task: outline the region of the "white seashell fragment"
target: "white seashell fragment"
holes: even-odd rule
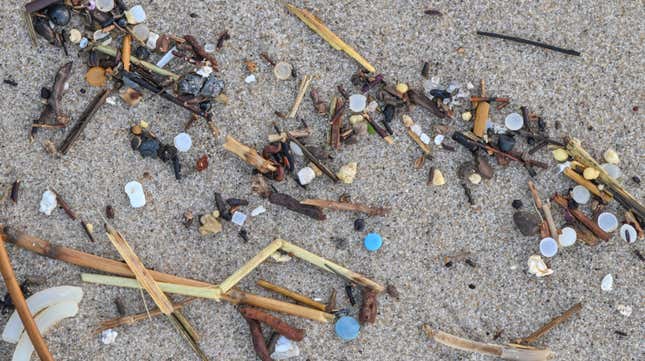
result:
[[[130,24],[137,24],[145,21],[146,19],[146,15],[144,10],[142,6],[140,5],[136,5],[131,8],[127,11],[125,13],[127,21]]]
[[[26,299],[27,304],[29,309],[32,314],[37,314],[46,308],[56,304],[66,302],[79,303],[83,296],[82,288],[70,286],[60,286],[46,289],[38,292]],[[4,330],[2,334],[2,339],[7,342],[12,343],[18,342],[20,336],[24,329],[23,325],[18,314],[14,311],[7,322]]]
[[[613,276],[610,274],[606,274],[608,275],[604,276],[601,282],[601,289],[606,292],[612,291],[613,289]]]
[[[42,198],[40,202],[40,206],[39,211],[44,214],[48,216],[51,215],[52,212],[56,207],[58,205],[56,195],[52,192],[48,190],[43,193]]]
[[[553,274],[553,270],[548,268],[540,255],[534,255],[529,258],[528,263],[529,273],[536,275],[538,277],[544,277]]]
[[[78,305],[74,302],[62,302],[49,307],[34,317],[35,322],[39,331],[43,335],[48,332],[51,328],[64,319],[75,316],[78,312]],[[12,361],[29,361],[34,350],[34,348],[29,337],[26,332],[23,332],[20,337],[13,355]]]
[[[271,359],[276,360],[285,360],[294,357],[299,356],[300,352],[298,347],[296,343],[283,336],[280,336],[277,341],[275,347],[274,352],[270,355]]]
[[[633,309],[632,307],[628,305],[618,304],[616,307],[616,308],[620,314],[626,317],[630,317],[633,311]]]

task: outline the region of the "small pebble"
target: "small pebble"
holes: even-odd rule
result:
[[[381,248],[382,244],[382,237],[377,233],[369,233],[364,239],[364,244],[365,248],[369,251],[376,251]]]
[[[522,208],[523,204],[523,202],[521,200],[517,199],[512,201],[512,207],[516,209],[518,209]]]
[[[480,184],[482,180],[482,176],[477,173],[473,173],[468,176],[468,180],[473,184]]]
[[[465,121],[470,121],[472,118],[472,113],[470,112],[466,112],[462,113],[462,119]]]
[[[364,219],[360,218],[359,218],[354,221],[354,230],[358,232],[362,232],[365,228],[365,223]]]
[[[640,177],[636,176],[633,176],[632,179],[633,182],[639,185],[640,185],[641,181]]]

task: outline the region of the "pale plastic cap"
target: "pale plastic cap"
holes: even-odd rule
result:
[[[516,113],[510,113],[505,119],[505,125],[509,130],[513,130],[513,131],[521,129],[523,126],[524,121],[522,116],[520,114]]]
[[[540,242],[539,248],[542,255],[549,258],[554,256],[557,253],[558,249],[558,245],[556,240],[550,237],[549,237],[542,239]]]
[[[622,173],[620,169],[617,165],[608,163],[605,163],[600,166],[609,174],[609,176],[615,179],[617,179],[621,177]]]
[[[591,193],[584,187],[580,185],[576,185],[571,192],[571,195],[575,202],[579,204],[584,204],[588,203],[591,197]]]
[[[134,208],[139,208],[145,206],[146,202],[144,191],[142,186],[140,182],[135,181],[131,181],[125,185],[125,191],[129,198],[131,206]]]
[[[191,148],[192,144],[192,140],[189,134],[185,133],[179,133],[174,139],[174,144],[178,151],[182,152],[186,152]]]
[[[562,229],[562,233],[559,237],[559,242],[560,246],[564,247],[568,247],[574,245],[577,239],[577,235],[576,230],[570,227],[565,227],[563,228]]]
[[[629,242],[630,243],[634,243],[637,239],[638,235],[636,229],[632,226],[629,224],[623,224],[620,229],[619,231],[620,237],[624,240]]]
[[[291,64],[284,62],[278,62],[274,67],[273,72],[275,77],[279,80],[286,80],[290,78],[291,77],[293,68]]]
[[[115,5],[115,4],[114,0],[95,0],[95,4],[96,8],[97,9],[102,12],[108,12],[114,9]]]
[[[598,225],[603,231],[608,232],[612,232],[616,230],[618,226],[618,221],[615,215],[611,213],[607,212],[603,212],[598,216],[598,220],[597,221]]]
[[[364,95],[360,94],[354,94],[349,97],[349,107],[352,112],[362,112],[366,107],[367,103],[367,99]]]

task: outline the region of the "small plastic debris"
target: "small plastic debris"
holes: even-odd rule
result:
[[[222,231],[222,226],[218,219],[220,214],[219,215],[219,211],[215,210],[211,214],[207,214],[200,217],[200,222],[201,226],[199,227],[199,231],[202,236],[210,234],[216,234]]]
[[[145,24],[138,24],[133,27],[132,32],[133,36],[138,40],[142,42],[146,42],[149,36],[150,32],[148,28]]]
[[[353,183],[354,180],[357,173],[357,163],[355,162],[351,162],[347,164],[342,166],[336,174],[339,179],[344,183],[349,184]]]
[[[293,68],[291,64],[284,62],[279,62],[274,66],[273,70],[274,76],[279,80],[287,80],[292,77],[292,72]]]
[[[52,23],[59,26],[64,26],[68,24],[71,18],[71,14],[68,8],[63,4],[56,4],[51,6],[47,10],[47,15]]]
[[[437,186],[441,186],[445,184],[446,182],[444,177],[442,173],[439,169],[434,169],[431,176],[432,185]]]
[[[424,133],[423,132],[421,126],[416,123],[410,127],[410,130],[414,133],[419,136]]]
[[[204,45],[204,51],[207,53],[214,53],[216,49],[216,44],[210,43],[208,43]]]
[[[289,257],[289,254],[277,251],[271,254],[271,258],[275,260],[276,262],[281,263],[285,263],[291,260],[292,259],[290,255]]]
[[[549,258],[555,256],[558,250],[558,244],[556,240],[550,237],[546,237],[540,241],[539,247],[541,254],[545,257]]]
[[[553,270],[548,268],[541,256],[537,255],[532,255],[528,261],[529,273],[536,275],[538,277],[544,277],[553,274]]]
[[[365,248],[369,251],[376,251],[381,248],[382,244],[382,237],[377,233],[369,233],[364,239],[364,244]]]
[[[367,105],[366,110],[368,113],[372,113],[375,112],[378,107],[378,102],[374,101],[372,101]],[[388,122],[388,120],[387,116],[386,115],[384,121]],[[389,121],[391,121],[391,117],[390,119]],[[384,114],[385,116],[385,113]]]
[[[619,232],[621,238],[626,241],[630,243],[634,243],[637,239],[637,232],[635,228],[629,224],[623,224],[620,229]]]
[[[360,232],[364,230],[365,228],[365,223],[364,219],[360,218],[359,218],[354,221],[354,230],[358,232]]]
[[[602,212],[598,217],[597,222],[599,227],[604,231],[609,233],[614,231],[617,229],[618,225],[618,221],[615,215],[611,213],[607,212]]]
[[[244,79],[245,83],[250,84],[256,82],[256,76],[252,74],[248,76]]]
[[[106,38],[110,36],[110,34],[99,29],[100,30],[96,30],[93,34],[93,39],[96,41],[98,41]]]
[[[552,152],[554,159],[558,161],[559,162],[565,162],[568,158],[569,156],[565,149],[560,148],[558,148],[552,151]]]
[[[95,87],[105,87],[107,80],[106,73],[104,68],[97,66],[89,69],[86,74],[86,80],[89,85]]]
[[[299,170],[297,174],[300,184],[305,185],[309,184],[310,183],[315,179],[316,175],[315,171],[311,168],[309,167],[305,167],[300,170]]]
[[[203,66],[196,71],[197,74],[205,78],[209,76],[213,71],[213,68],[209,66]]]
[[[39,211],[44,214],[48,216],[51,215],[52,211],[56,208],[58,204],[56,194],[51,191],[48,190],[43,193],[42,198],[40,202],[40,206]]]
[[[443,142],[445,138],[445,136],[441,134],[440,134],[436,136],[435,135],[434,141],[435,145],[441,145]]]
[[[114,343],[118,334],[118,332],[111,329],[108,329],[101,332],[101,339],[100,339],[103,344],[108,345]]]
[[[89,43],[89,39],[88,39],[85,37],[83,37],[79,42],[79,48],[83,49],[87,47]]]
[[[94,3],[97,10],[107,13],[113,10],[115,6],[115,4],[114,0],[95,0]]]
[[[293,357],[299,356],[300,352],[298,347],[296,343],[283,336],[280,336],[277,341],[275,347],[274,351],[271,355],[272,360],[284,360]]]
[[[572,189],[571,194],[572,197],[575,202],[579,204],[584,204],[588,203],[591,197],[591,193],[584,186],[578,185]]]
[[[426,144],[429,144],[431,142],[431,138],[425,133],[421,133],[421,135],[419,137],[422,142]]]
[[[561,229],[561,233],[558,239],[560,246],[564,247],[568,247],[574,245],[577,239],[577,235],[576,230],[570,227],[565,227]]]
[[[605,163],[600,166],[609,174],[609,176],[615,179],[617,179],[621,177],[622,173],[620,169],[617,165],[608,163]]]
[[[146,47],[151,50],[155,50],[157,45],[157,42],[160,36],[157,33],[153,32],[149,32],[148,37],[146,43]]]
[[[408,92],[409,88],[407,84],[403,83],[398,83],[395,88],[398,93],[402,95],[406,94]]]
[[[135,5],[127,11],[125,13],[126,18],[129,24],[137,24],[145,21],[146,19],[146,15],[144,10],[142,6],[140,5]]]
[[[367,103],[367,97],[361,94],[354,94],[349,97],[349,107],[352,112],[359,113],[364,111],[366,107]]]
[[[191,148],[192,144],[192,140],[189,134],[181,132],[174,139],[174,144],[178,151],[182,152],[186,152]]]
[[[518,113],[510,113],[505,119],[505,126],[510,130],[515,131],[521,129],[523,126],[524,121],[522,116]]]
[[[472,118],[472,113],[470,112],[466,112],[462,113],[462,120],[466,121],[470,121]]]
[[[600,173],[596,168],[592,167],[588,167],[584,169],[583,173],[583,177],[588,180],[593,180],[597,178],[600,174]]]
[[[613,289],[613,282],[614,282],[612,274],[608,274],[604,276],[601,282],[601,289],[606,292],[612,291]]]
[[[231,222],[237,225],[242,226],[243,226],[247,218],[247,216],[246,214],[242,212],[237,211],[233,213],[232,216]]]
[[[259,206],[257,207],[251,211],[251,216],[254,217],[255,217],[265,212],[266,212],[266,208],[263,206]]]
[[[71,29],[69,33],[69,40],[71,43],[78,44],[81,40],[82,39],[82,35],[80,31],[76,29]]]
[[[164,67],[175,57],[173,53],[173,52],[177,50],[174,46],[169,51],[165,53],[163,57],[156,63],[156,66],[163,68]]]
[[[630,317],[633,311],[633,309],[632,307],[628,305],[618,304],[616,307],[616,308],[620,314],[626,317]]]
[[[292,152],[294,154],[301,157],[305,155],[304,154],[302,150],[298,145],[293,142],[290,142],[289,145],[290,149]]]
[[[603,157],[606,162],[612,164],[619,164],[620,160],[618,155],[616,151],[610,148],[611,149],[607,149],[603,154]]]
[[[147,157],[156,158],[160,147],[160,142],[156,139],[145,139],[144,141],[140,143],[138,149],[140,153],[144,158]]]
[[[354,340],[358,337],[360,329],[360,325],[358,321],[354,318],[349,316],[343,316],[336,321],[335,328],[336,335],[343,340],[346,341]]]
[[[130,201],[130,205],[134,208],[139,208],[145,206],[146,202],[144,191],[142,186],[140,182],[135,181],[131,181],[125,185],[125,191],[128,196]]]
[[[477,173],[473,173],[468,176],[468,180],[473,184],[480,184],[482,180],[482,176]]]
[[[504,152],[510,152],[514,147],[516,143],[515,138],[512,136],[508,134],[500,134],[498,140],[498,145],[500,149]]]

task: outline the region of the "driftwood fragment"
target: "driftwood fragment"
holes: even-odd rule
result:
[[[554,318],[527,337],[518,339],[513,341],[514,343],[521,344],[528,344],[536,342],[537,340],[553,328],[559,324],[565,321],[577,313],[582,309],[582,303],[578,303],[573,306],[560,315]]]
[[[459,350],[478,353],[496,357],[506,360],[525,361],[547,361],[552,357],[553,353],[547,349],[530,349],[492,344],[487,344],[466,339],[437,330],[433,330],[429,325],[423,325],[423,329],[426,333],[428,337],[439,343]]]
[[[363,288],[362,297],[362,303],[360,308],[359,317],[359,322],[362,324],[369,323],[371,324],[375,322],[377,313],[377,297],[378,293],[370,288]]]
[[[555,194],[552,199],[554,202],[566,210],[572,215],[581,223],[591,231],[599,238],[607,242],[610,238],[610,235],[601,229],[597,224],[578,209],[573,209],[568,207],[568,203],[566,198],[558,194]]]
[[[255,352],[259,358],[263,361],[272,361],[272,360],[269,354],[260,323],[256,320],[244,317],[250,328],[251,337]]]
[[[271,172],[275,172],[277,169],[276,165],[271,161],[263,158],[256,150],[245,145],[229,135],[226,136],[226,141],[223,146],[227,150],[231,152],[250,165],[254,167],[259,171],[264,174]]]
[[[291,299],[301,304],[324,311],[326,311],[327,306],[323,304],[301,294],[296,292],[274,284],[262,279],[259,279],[256,284],[261,287],[271,291],[275,292]]]
[[[384,216],[389,210],[388,208],[376,207],[372,207],[358,203],[342,202],[330,200],[318,199],[305,199],[299,203],[306,205],[315,206],[321,208],[327,208],[336,210],[351,211],[364,213],[371,216]]]
[[[296,341],[301,341],[304,339],[305,333],[303,329],[298,329],[275,317],[261,310],[249,307],[240,307],[239,311],[240,311],[244,318],[256,320],[269,326],[277,332],[291,340]]]

